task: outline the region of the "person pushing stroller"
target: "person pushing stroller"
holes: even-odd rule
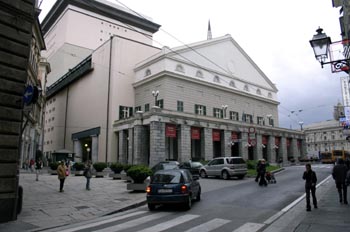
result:
[[[266,179],[269,184],[275,184],[277,182],[273,173],[268,171],[266,173]]]

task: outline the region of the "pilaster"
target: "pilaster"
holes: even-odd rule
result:
[[[204,133],[202,137],[203,139],[203,151],[205,160],[209,160],[213,159],[213,144],[212,133],[212,129],[210,128],[205,128],[203,129]]]
[[[248,134],[246,132],[242,132],[241,135],[241,142],[239,144],[239,153],[243,159],[248,160],[248,149],[246,145],[248,142]]]
[[[179,138],[178,141],[179,141],[178,146],[179,157],[179,162],[182,162],[187,161],[191,159],[191,130],[190,126],[183,124],[180,128]]]
[[[158,163],[158,162],[163,161],[166,159],[165,154],[165,123],[164,123],[157,121],[154,121],[150,122],[150,165],[151,167]]]

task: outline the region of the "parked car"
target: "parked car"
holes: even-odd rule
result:
[[[178,169],[179,167],[179,162],[177,161],[161,161],[151,168],[152,172],[154,173],[160,170],[174,169]]]
[[[179,168],[182,169],[186,169],[190,171],[192,175],[199,175],[199,171],[205,166],[201,163],[199,162],[187,161],[189,162],[184,162],[179,165]]]
[[[247,165],[243,158],[239,157],[217,157],[219,158],[215,158],[202,168],[200,170],[200,176],[203,178],[210,176],[217,176],[222,178],[226,180],[230,178],[231,177],[236,177],[242,180],[247,173]]]
[[[182,169],[169,169],[165,170],[161,170],[155,173],[151,178],[150,184],[148,185],[146,190],[147,194],[147,202],[149,210],[155,210],[156,205],[163,204],[182,204],[185,209],[190,209],[192,205],[192,200],[200,201],[201,197],[201,187],[199,182],[197,180],[200,178],[197,176],[193,176],[188,170]]]

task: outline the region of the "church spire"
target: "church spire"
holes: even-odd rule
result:
[[[207,40],[211,40],[212,39],[212,35],[210,23],[210,19],[208,22]]]

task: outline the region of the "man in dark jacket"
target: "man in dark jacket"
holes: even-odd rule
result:
[[[340,158],[337,160],[337,164],[334,166],[332,174],[333,178],[335,181],[337,190],[338,190],[339,195],[339,199],[340,203],[344,202],[344,204],[348,204],[347,197],[347,192],[346,179],[347,169],[342,158]]]
[[[314,208],[319,208],[317,207],[316,188],[317,178],[316,174],[311,168],[311,164],[305,164],[306,170],[303,175],[303,179],[305,180],[305,184],[306,200],[307,206],[306,204],[306,209],[307,211],[311,211],[310,196],[310,190],[312,196]]]
[[[259,186],[267,186],[267,182],[265,178],[266,170],[266,164],[264,159],[262,159],[259,166],[259,178],[260,176]]]

